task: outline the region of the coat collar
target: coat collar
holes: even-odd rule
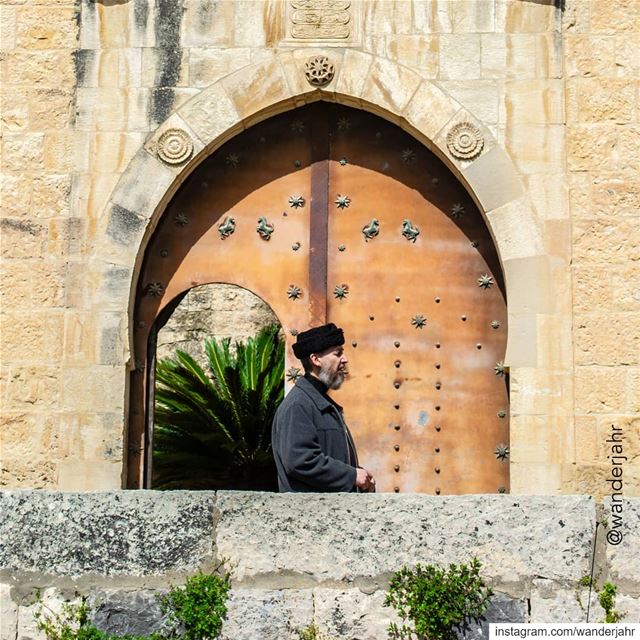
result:
[[[328,397],[319,392],[311,382],[304,377],[300,377],[296,382],[295,387],[299,389],[307,395],[314,403],[320,411],[324,411],[333,408],[341,411],[341,407],[336,403],[332,402]]]

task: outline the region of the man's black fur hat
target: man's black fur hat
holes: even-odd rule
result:
[[[343,330],[332,323],[313,328],[298,334],[296,343],[293,346],[293,352],[298,359],[302,359],[307,357],[314,353],[319,353],[329,348],[343,345],[345,342]]]

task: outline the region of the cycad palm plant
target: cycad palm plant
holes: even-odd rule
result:
[[[174,358],[159,360],[156,371],[155,416],[153,447],[153,484],[155,488],[276,490],[277,486],[276,472],[271,450],[270,430],[274,414],[284,395],[284,342],[278,335],[278,325],[269,325],[244,343],[236,342],[235,355],[230,348],[230,339],[206,341],[205,348],[210,375],[187,353],[177,350]]]

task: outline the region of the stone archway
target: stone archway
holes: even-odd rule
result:
[[[129,346],[133,337],[130,322],[133,300],[132,294],[144,249],[167,203],[182,182],[201,161],[239,131],[254,123],[299,105],[320,100],[338,102],[374,112],[402,127],[433,151],[465,186],[484,216],[497,248],[505,276],[509,307],[510,335],[505,362],[510,367],[534,367],[538,364],[537,316],[550,310],[552,292],[547,290],[549,259],[544,253],[539,226],[512,162],[484,125],[435,85],[412,70],[385,59],[352,50],[324,52],[332,58],[336,71],[332,80],[321,89],[311,86],[304,77],[304,63],[309,55],[323,52],[306,50],[276,54],[267,61],[247,66],[213,84],[183,106],[158,128],[132,161],[116,187],[100,222],[102,239],[96,247],[92,265],[102,278],[111,278],[111,295],[114,305],[122,311],[122,328],[126,327]],[[447,143],[447,136],[459,123],[468,123],[479,131],[485,142],[477,157],[466,159],[458,156]],[[122,364],[129,363],[130,370],[136,368],[126,349]],[[115,267],[118,273],[117,282],[110,275]]]

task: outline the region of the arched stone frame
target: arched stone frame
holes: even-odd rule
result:
[[[513,374],[520,368],[533,371],[540,364],[541,352],[548,348],[538,334],[539,318],[556,313],[551,287],[553,260],[544,250],[541,227],[511,159],[486,126],[430,80],[423,78],[418,72],[393,61],[355,50],[306,49],[274,53],[267,59],[241,68],[203,90],[162,123],[133,158],[114,190],[100,220],[91,271],[108,288],[110,309],[119,310],[123,368],[121,393],[127,398],[126,372],[136,366],[129,356],[133,339],[132,317],[135,287],[146,244],[172,195],[196,166],[229,139],[250,125],[301,105],[320,100],[333,101],[370,111],[402,127],[439,157],[471,194],[486,221],[499,254],[506,281],[509,318],[508,346],[505,362]],[[456,159],[447,149],[446,136],[451,127],[460,122],[470,122],[480,129],[484,137],[484,148],[479,156],[469,161]],[[193,154],[185,163],[173,165],[162,161],[157,152],[157,141],[166,130],[178,128],[187,133],[193,144]],[[304,64],[310,55],[327,55],[335,65],[335,77],[320,90],[305,81]],[[519,399],[520,388],[512,388],[511,410],[540,415],[535,390],[527,387],[525,397]],[[517,493],[525,487],[512,466],[512,489]],[[518,449],[517,439],[512,438],[512,448]]]

